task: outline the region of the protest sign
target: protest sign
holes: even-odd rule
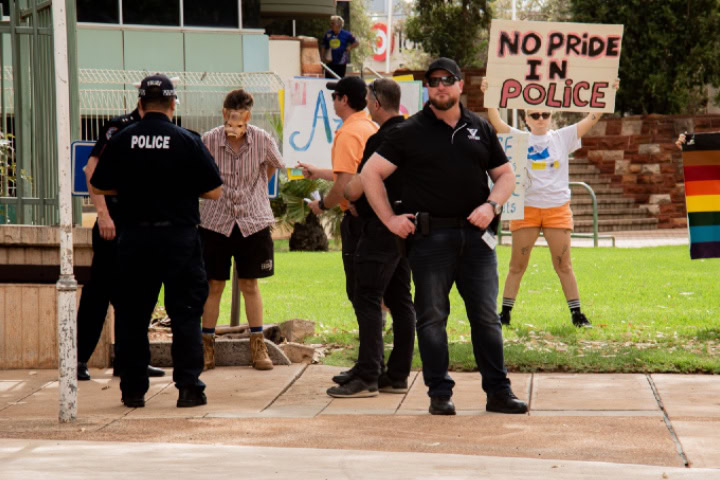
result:
[[[488,88],[486,92],[484,106],[496,108],[511,108],[592,112],[613,112],[615,104],[615,90],[612,86],[618,74],[623,29],[623,25],[493,20],[491,27],[487,68]]]
[[[512,166],[515,173],[516,183],[515,190],[503,207],[502,220],[518,220],[524,218],[524,211],[525,189],[527,174],[526,167],[527,163],[528,145],[529,133],[509,133],[507,134],[498,134],[498,139],[504,150],[506,155]]]
[[[323,168],[331,168],[331,149],[336,130],[342,125],[342,121],[334,112],[331,91],[326,88],[327,79],[296,77],[289,80],[285,93],[284,114],[283,155],[287,165],[291,165],[297,162],[307,163]],[[401,90],[401,100],[400,113],[407,116],[412,115],[420,110],[422,95],[421,91],[422,85],[420,81],[399,82]]]

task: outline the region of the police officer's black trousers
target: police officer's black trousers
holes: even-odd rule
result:
[[[92,232],[93,257],[89,282],[83,286],[77,317],[78,331],[78,362],[88,362],[100,338],[111,300],[113,285],[116,275],[117,239],[105,240],[100,236],[98,224],[95,223]]]
[[[203,368],[203,350],[201,336],[201,316],[208,293],[208,283],[203,263],[200,239],[196,227],[141,227],[129,226],[121,233],[118,244],[119,281],[115,305],[117,342],[124,353],[121,357],[121,389],[123,393],[144,394],[149,386],[147,372],[150,356],[147,330],[162,284],[165,288],[165,307],[170,318],[173,337],[171,353],[173,360],[173,378],[178,388],[187,387],[202,390],[206,387],[199,377]]]
[[[416,318],[410,288],[411,273],[408,260],[399,254],[396,238],[378,219],[372,219],[365,222],[357,247],[355,257],[355,290],[353,303],[358,321],[360,342],[357,366],[357,374],[367,382],[375,382],[384,369],[384,348],[381,305],[383,300],[391,312],[393,323],[393,349],[387,364],[387,375],[394,380],[404,380],[409,376],[414,348]]]

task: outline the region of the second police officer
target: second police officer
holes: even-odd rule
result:
[[[176,92],[168,76],[157,74],[144,78],[139,89],[140,102],[145,114],[141,120],[114,135],[99,162],[91,180],[94,193],[118,196],[125,226],[118,239],[118,281],[116,301],[117,344],[127,355],[120,356],[122,402],[129,407],[143,407],[145,394],[150,386],[147,372],[150,356],[147,330],[161,287],[165,286],[165,305],[172,322],[173,379],[179,391],[177,407],[191,407],[207,403],[204,384],[199,378],[203,365],[200,319],[208,292],[208,286],[197,227],[199,223],[199,198],[217,199],[221,196],[222,182],[216,164],[198,135],[171,123],[176,108]]]

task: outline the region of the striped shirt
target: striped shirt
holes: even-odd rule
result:
[[[281,155],[273,138],[266,131],[248,124],[245,144],[236,153],[227,142],[223,126],[216,127],[203,135],[202,140],[217,163],[224,184],[221,197],[217,200],[203,200],[200,205],[201,227],[217,232],[229,237],[236,223],[245,238],[275,223],[268,196],[268,187],[267,168],[271,166],[277,168],[284,168]]]

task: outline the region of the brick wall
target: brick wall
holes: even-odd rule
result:
[[[695,132],[720,131],[720,115],[678,116],[648,115],[601,120],[583,139],[583,148],[575,153],[575,157],[585,157],[603,173],[612,175],[613,184],[623,188],[624,196],[634,198],[636,204],[646,209],[650,215],[658,218],[658,228],[683,228],[687,226],[681,153],[674,144],[678,134],[686,131]]]

